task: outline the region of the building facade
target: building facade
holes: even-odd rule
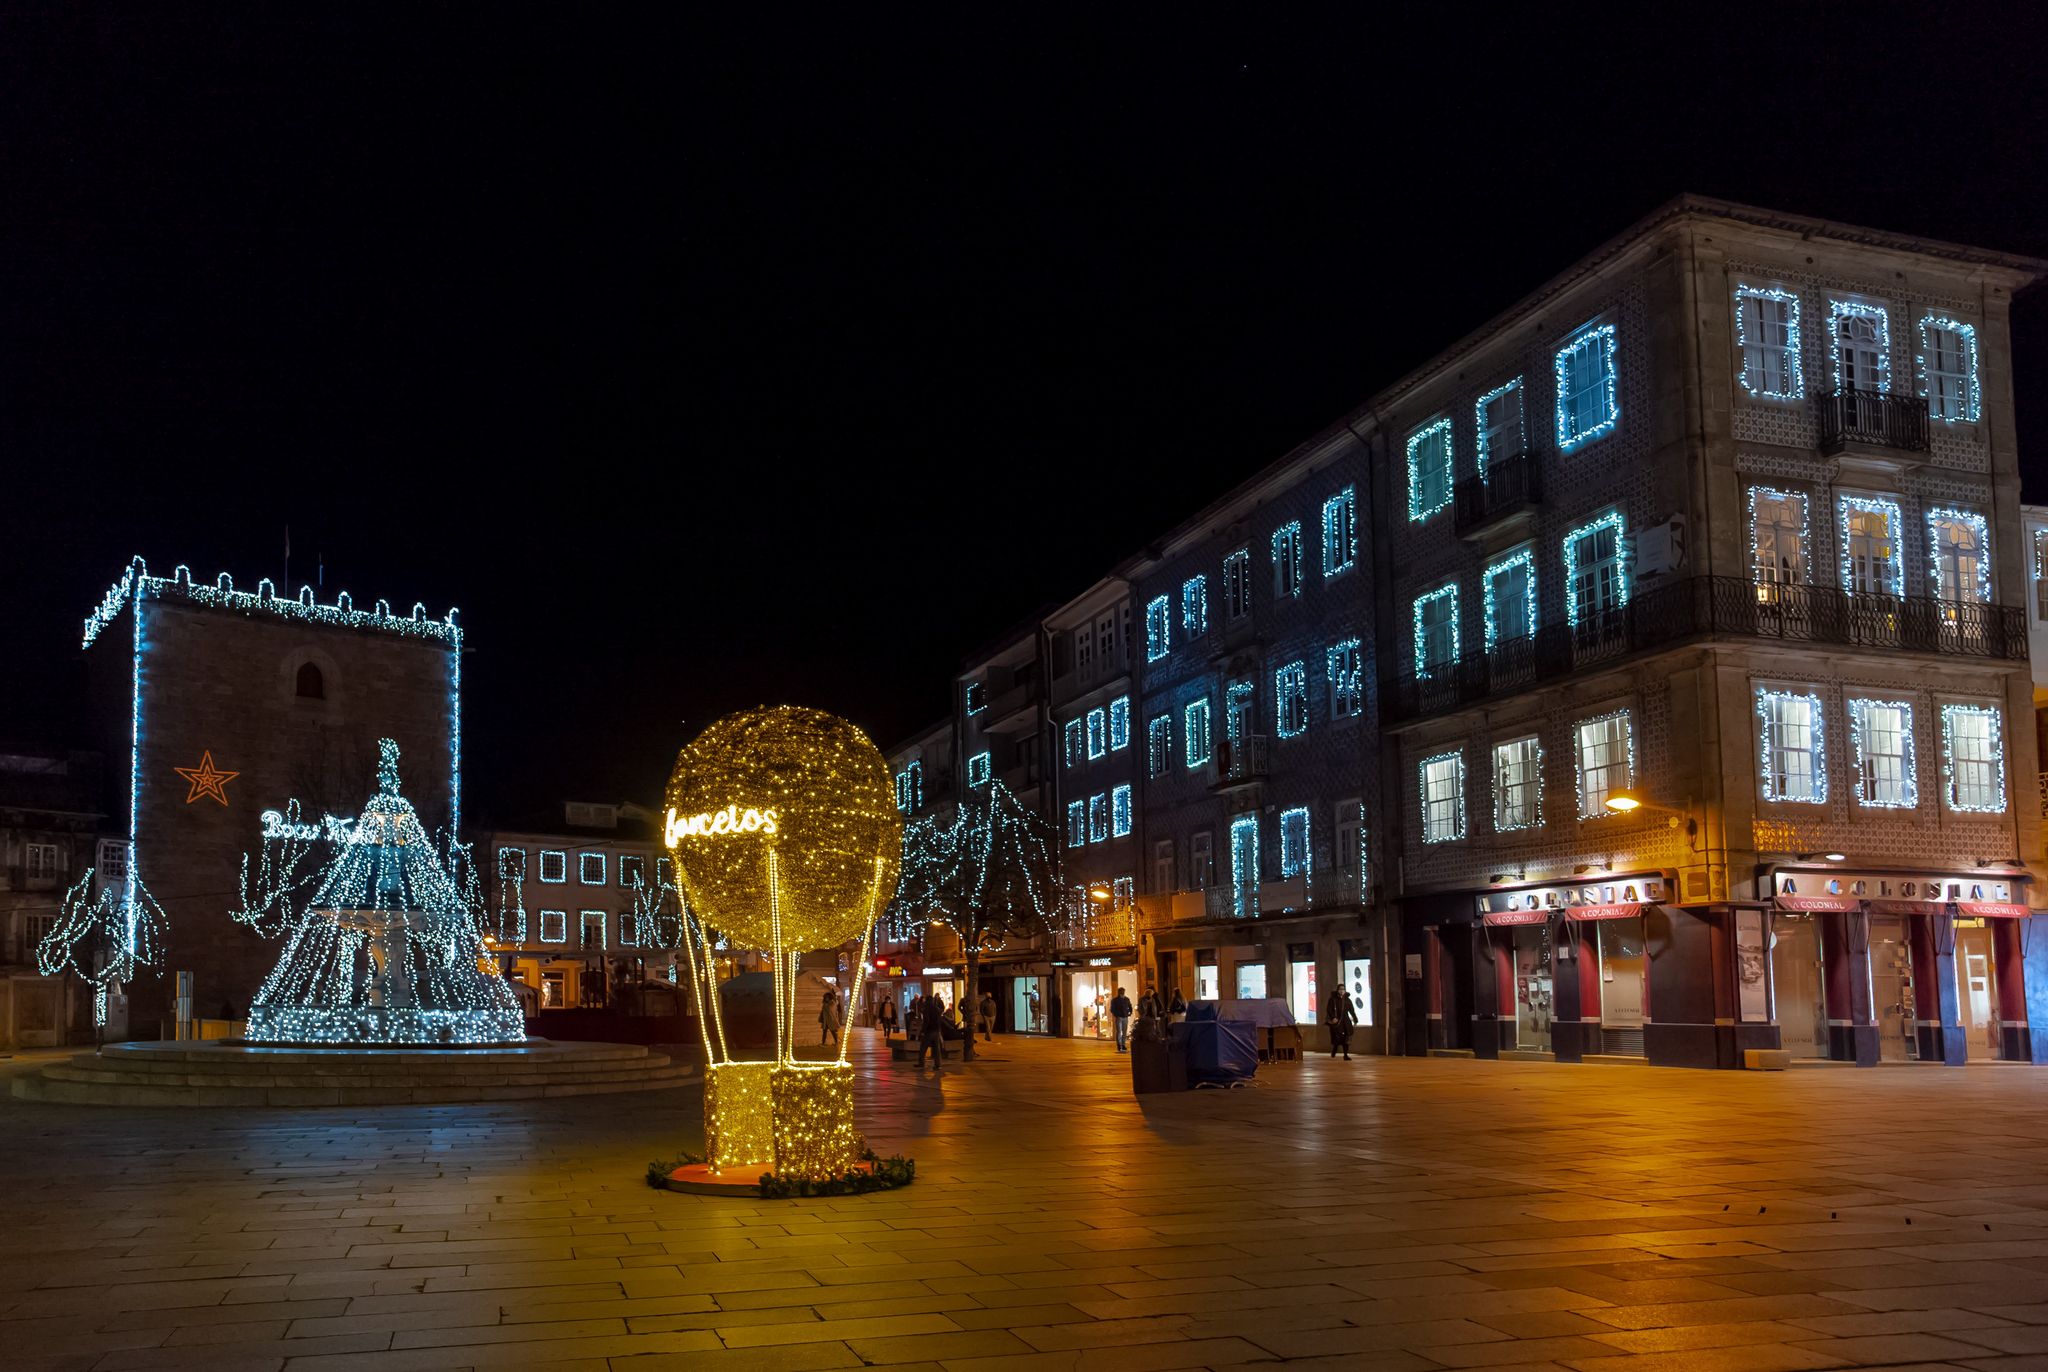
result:
[[[1386,1015],[1384,938],[1369,901],[1376,747],[1372,566],[1365,541],[1371,493],[1364,443],[1341,425],[1310,442],[1170,535],[1131,571],[1145,645],[1134,752],[1140,776],[1143,897],[1140,901],[1145,984],[1200,1000],[1284,1000],[1311,1047],[1327,1046],[1323,1022],[1334,989],[1351,994],[1362,1047],[1379,1048]]]
[[[0,1048],[53,1046],[91,1030],[91,989],[63,976],[44,976],[39,967],[37,946],[60,919],[60,906],[66,891],[92,871],[95,881],[119,878],[122,847],[116,844],[102,874],[96,863],[96,844],[104,822],[102,760],[98,754],[48,747],[16,746],[0,748],[0,862],[4,862],[5,884],[0,889]]]
[[[1990,253],[1712,203],[1681,200],[1627,233],[1375,399],[1370,420],[1385,509],[1387,732],[1383,785],[1397,834],[1409,1049],[1632,1058],[1685,1066],[1740,1066],[1747,1048],[1850,1061],[2035,1059],[2027,1009],[2028,858],[2039,852],[2038,806],[2014,785],[2035,753],[2007,330],[2009,300],[2040,266]]]
[[[242,857],[260,849],[270,813],[282,818],[294,802],[307,821],[354,816],[374,790],[379,738],[398,742],[403,790],[431,834],[457,834],[461,824],[461,634],[454,611],[435,619],[421,605],[397,614],[386,601],[358,610],[346,593],[322,605],[308,586],[294,596],[278,594],[267,579],[241,592],[227,575],[201,583],[182,565],[169,576],[153,575],[138,557],[84,623],[89,709],[98,749],[107,760],[101,802],[107,834],[127,850],[123,883],[135,883],[155,898],[169,919],[160,976],[146,976],[129,988],[128,1032],[145,1037],[173,1011],[174,972],[193,972],[195,1014],[238,1019],[280,951],[230,915],[237,904]]]
[[[630,803],[566,802],[556,823],[484,830],[473,837],[473,859],[482,871],[488,944],[507,974],[524,988],[529,1012],[596,1008],[611,1005],[615,987],[649,981],[680,982],[686,967],[675,874],[654,811]]]

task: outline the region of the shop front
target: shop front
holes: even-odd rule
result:
[[[1787,1049],[1797,1056],[1874,1065],[1883,1061],[1916,1061],[1956,1065],[1972,1060],[2040,1061],[2048,1043],[2036,1047],[2027,1006],[2027,966],[2034,916],[2024,901],[2024,877],[2016,873],[1916,873],[1888,870],[1853,870],[1830,867],[1779,867],[1770,873],[1772,1005]]]
[[[1737,1067],[1744,1049],[1777,1046],[1768,1018],[1762,925],[1753,910],[1746,924],[1729,905],[1689,906],[1678,903],[1676,873],[1666,870],[1611,873],[1569,882],[1503,884],[1482,891],[1444,892],[1403,901],[1406,1051],[1518,1057],[1568,1062],[1633,1060],[1668,1066]]]
[[[1129,997],[1134,1008],[1140,997],[1134,958],[1124,961],[1109,957],[1098,957],[1079,962],[1056,963],[1063,988],[1060,1009],[1067,1036],[1114,1041],[1115,1025],[1111,1008],[1119,990]]]

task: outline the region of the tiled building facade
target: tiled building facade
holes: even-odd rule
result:
[[[1133,877],[1137,981],[1201,996],[1285,999],[1300,1022],[1319,1021],[1335,985],[1354,989],[1369,1043],[1397,1050],[1741,1067],[1750,1049],[1861,1062],[2039,1058],[2029,1003],[2048,1013],[2048,974],[2026,935],[2042,826],[2028,644],[2043,553],[2020,514],[2006,312],[2043,264],[1990,252],[1689,198],[1667,205],[1150,546],[1044,622],[1052,660],[1047,726],[1057,750],[1041,805],[1066,834],[1078,881]],[[1113,604],[1128,616],[1129,685],[1063,686],[1073,647]],[[1132,785],[1129,834],[1111,802],[1098,839],[1088,805]],[[1128,749],[1114,748],[1109,709],[1129,690]]]

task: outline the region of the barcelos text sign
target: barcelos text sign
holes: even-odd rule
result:
[[[339,843],[347,843],[353,828],[353,821],[349,818],[326,815],[320,823],[302,822],[278,810],[264,810],[260,816],[264,839],[282,839]]]
[[[682,839],[717,837],[734,834],[759,833],[770,837],[778,833],[778,813],[773,809],[743,808],[737,805],[729,805],[723,810],[680,817],[672,806],[666,812],[665,835],[667,845],[674,848]]]

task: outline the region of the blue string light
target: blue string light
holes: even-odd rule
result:
[[[1610,530],[1614,533],[1615,549],[1612,565],[1614,571],[1615,603],[1611,606],[1604,605],[1589,607],[1598,610],[1618,609],[1627,605],[1631,597],[1624,515],[1617,511],[1610,511],[1568,532],[1564,537],[1562,545],[1567,597],[1567,615],[1570,625],[1577,627],[1589,606],[1582,605],[1580,597],[1580,543],[1590,536]]]
[[[1761,688],[1756,691],[1756,711],[1760,722],[1759,743],[1764,800],[1775,803],[1824,804],[1829,796],[1823,719],[1820,698],[1814,693]],[[1810,747],[1806,749],[1811,765],[1804,794],[1788,788],[1798,785],[1799,778],[1788,769],[1776,767],[1775,759],[1786,741],[1779,736],[1780,730],[1798,727],[1798,722],[1787,715],[1791,706],[1803,706],[1806,727],[1810,734]]]
[[[1463,749],[1459,748],[1422,758],[1417,764],[1418,790],[1423,805],[1423,843],[1432,844],[1463,840],[1466,834],[1465,772]],[[1446,801],[1448,824],[1440,827],[1435,822],[1436,804]],[[1451,788],[1449,795],[1439,796],[1432,788],[1432,779],[1447,782]]]
[[[1297,597],[1301,594],[1303,578],[1302,526],[1298,519],[1282,525],[1271,536],[1270,545],[1275,577],[1275,596]]]
[[[1192,640],[1205,634],[1208,626],[1207,584],[1205,576],[1198,575],[1185,580],[1181,589],[1183,631],[1186,638]]]
[[[1526,450],[1525,416],[1522,401],[1524,393],[1522,377],[1518,376],[1478,397],[1473,408],[1477,435],[1477,461],[1479,473],[1483,476],[1494,462],[1511,458]],[[1501,453],[1494,452],[1489,437],[1493,427],[1489,425],[1488,407],[1495,402],[1511,395],[1516,398],[1513,448]]]
[[[1495,831],[1502,833],[1539,828],[1542,824],[1542,791],[1543,752],[1538,737],[1531,736],[1496,745],[1493,751],[1492,800]],[[1528,810],[1518,819],[1510,805],[1517,789],[1528,798]],[[1520,778],[1520,787],[1510,788],[1503,774],[1510,765],[1518,771],[1526,767],[1528,775]]]
[[[1885,520],[1886,567],[1884,584],[1877,589],[1879,593],[1896,597],[1903,595],[1903,553],[1901,545],[1902,519],[1899,503],[1886,497],[1842,494],[1837,497],[1841,584],[1844,590],[1855,591],[1850,520],[1852,513],[1879,516]]]
[[[1918,322],[1919,352],[1915,355],[1921,395],[1929,400],[1931,417],[1944,423],[1977,422],[1981,412],[1977,336],[1974,326],[1943,316],[1928,315]],[[1949,350],[1955,353],[1961,365],[1960,374],[1937,368],[1932,359],[1936,353]],[[1929,335],[1952,334],[1954,339],[1950,349],[1942,349],[1939,339]],[[1955,382],[1955,393],[1951,394],[1948,387],[1936,383],[1945,379]]]
[[[1326,665],[1330,686],[1332,719],[1355,717],[1361,712],[1363,702],[1362,641],[1354,637],[1333,645],[1327,650]]]
[[[1111,837],[1125,837],[1131,833],[1133,815],[1132,788],[1127,782],[1114,787],[1111,793]]]
[[[1841,355],[1842,333],[1845,321],[1852,319],[1868,319],[1875,321],[1877,338],[1876,347],[1878,373],[1874,390],[1888,394],[1890,387],[1890,347],[1888,313],[1883,307],[1859,302],[1834,300],[1830,302],[1829,353],[1831,377],[1836,391],[1844,389]]]
[[[1322,574],[1327,579],[1348,571],[1355,567],[1357,550],[1355,487],[1347,487],[1325,501],[1322,510],[1323,555]]]
[[[1309,724],[1308,680],[1305,662],[1297,660],[1279,668],[1275,674],[1276,731],[1281,738],[1294,738],[1305,732]]]
[[[1616,330],[1612,324],[1588,328],[1556,352],[1554,363],[1556,390],[1555,419],[1557,448],[1563,453],[1616,429],[1619,416],[1616,370]],[[1580,397],[1591,397],[1593,409],[1591,416],[1579,413],[1577,402]],[[1574,373],[1582,384],[1574,384]]]
[[[1796,399],[1804,396],[1804,382],[1801,361],[1801,303],[1797,294],[1776,288],[1740,286],[1735,291],[1735,319],[1738,345],[1744,361],[1738,381],[1750,395],[1769,399]],[[1759,307],[1767,302],[1785,306],[1785,339],[1781,344],[1769,342]],[[1765,354],[1777,352],[1782,373],[1774,389]]]
[[[1170,626],[1170,611],[1168,597],[1161,595],[1151,600],[1146,607],[1145,622],[1147,653],[1148,662],[1157,661],[1167,656],[1170,650],[1169,630]]]
[[[1460,655],[1460,632],[1458,606],[1458,585],[1452,581],[1416,598],[1411,607],[1415,672],[1416,678],[1429,678],[1436,668],[1454,666]],[[1440,601],[1447,601],[1447,616],[1443,622],[1448,628],[1448,652],[1441,661],[1432,661],[1428,654],[1428,640],[1425,619],[1426,609]]]
[[[2001,712],[1996,707],[1946,703],[1941,707],[1942,725],[1943,774],[1949,809],[1965,813],[2003,813],[2007,807],[2007,797]],[[1959,758],[1959,735],[1972,721],[1982,721],[1984,758]],[[1990,781],[1983,799],[1977,799],[1974,785],[1966,796],[1965,762],[1980,764],[1988,770]]]
[[[991,778],[992,766],[992,757],[989,751],[983,750],[972,755],[967,759],[966,770],[967,785],[971,788],[977,788],[987,784]]]
[[[1524,547],[1488,565],[1482,576],[1484,622],[1483,627],[1483,645],[1490,653],[1503,639],[1496,584],[1501,577],[1519,569],[1524,575],[1521,622],[1510,627],[1517,632],[1507,637],[1519,636],[1533,638],[1537,628],[1536,572],[1533,551]]]
[[[1862,808],[1917,809],[1917,764],[1912,705],[1908,701],[1856,698],[1848,701],[1848,718],[1857,771],[1853,792],[1857,804]],[[1897,711],[1900,753],[1896,754],[1879,753],[1873,750],[1871,713],[1878,710]],[[1898,790],[1892,795],[1876,794],[1875,762],[1888,755],[1900,759],[1901,774],[1897,780]]]
[[[1184,760],[1186,768],[1192,770],[1205,765],[1211,757],[1211,736],[1210,701],[1205,697],[1187,704],[1184,709]]]
[[[1111,701],[1109,707],[1109,746],[1111,751],[1120,751],[1128,747],[1130,742],[1130,730],[1131,704],[1129,696],[1120,696]]]
[[[1309,875],[1312,866],[1310,811],[1305,807],[1293,807],[1280,814],[1280,865],[1282,879]]]
[[[1432,422],[1409,437],[1406,446],[1408,481],[1408,515],[1411,522],[1423,522],[1451,504],[1453,455],[1451,421],[1447,417]]]
[[[1991,601],[1991,588],[1987,522],[1983,514],[1954,507],[1929,508],[1925,514],[1930,564],[1937,598],[1954,601],[1970,601],[1981,604]],[[1941,555],[1944,545],[1943,524],[1959,526],[1969,535],[1974,553],[1974,569],[1968,597],[1961,593],[1965,587],[1948,585],[1948,574]]]
[[[1607,731],[1603,726],[1618,723],[1623,744],[1625,773],[1624,789],[1634,785],[1637,769],[1632,710],[1621,708],[1578,721],[1574,728],[1574,777],[1579,819],[1584,820],[1606,819],[1613,814],[1605,805],[1605,798],[1614,788],[1605,787],[1599,802],[1594,804],[1587,785],[1587,748],[1590,728],[1599,730],[1591,736],[1591,741],[1605,743]]]

